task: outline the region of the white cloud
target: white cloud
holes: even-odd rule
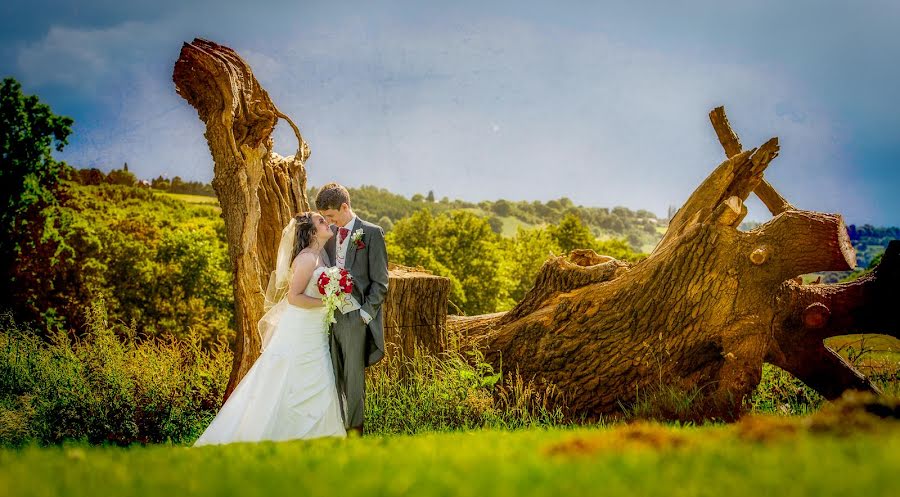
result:
[[[31,83],[37,85],[59,84],[82,91],[90,92],[98,86],[105,86],[105,82],[111,79],[121,81],[121,72],[156,57],[152,50],[165,41],[166,31],[162,25],[128,21],[112,27],[101,29],[87,29],[53,25],[41,40],[23,46],[18,53],[17,64],[24,77]]]

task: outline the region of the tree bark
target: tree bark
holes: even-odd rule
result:
[[[446,323],[450,289],[450,279],[437,276],[421,268],[412,268],[391,264],[389,273],[390,277],[388,292],[383,309],[385,321],[384,326],[386,355],[396,354],[402,357],[413,357],[417,352],[438,355],[446,349],[448,341]]]
[[[212,182],[221,206],[234,277],[235,318],[237,330],[233,366],[226,393],[226,398],[258,357],[260,345],[256,325],[263,313],[262,294],[275,263],[275,254],[282,229],[294,213],[307,210],[305,162],[309,156],[309,148],[294,123],[279,111],[253,75],[248,65],[230,48],[203,39],[195,39],[191,44],[184,44],[174,68],[173,77],[177,92],[197,110],[200,118],[206,125],[206,136],[214,163],[214,178]],[[271,134],[279,117],[287,119],[298,139],[298,151],[294,156],[282,157],[272,152]]]

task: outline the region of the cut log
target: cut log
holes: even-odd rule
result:
[[[717,222],[726,226],[736,227],[740,224],[747,212],[747,210],[740,198],[733,196],[727,199],[719,205],[713,215]]]
[[[438,355],[446,349],[448,340],[446,322],[450,290],[450,279],[434,275],[422,268],[413,268],[390,264],[389,269],[390,278],[388,292],[383,308],[385,323],[385,341],[388,355],[398,354],[402,357],[413,357],[417,352]]]

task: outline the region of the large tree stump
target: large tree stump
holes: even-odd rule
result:
[[[383,309],[385,321],[385,340],[388,354],[398,354],[402,357],[412,357],[418,352],[438,355],[447,348],[446,320],[450,289],[450,279],[434,275],[421,268],[412,268],[390,264],[390,279],[388,292]]]
[[[698,400],[710,415],[729,417],[739,414],[741,400],[760,382],[763,360],[779,365],[830,399],[849,388],[877,390],[871,382],[822,343],[824,338],[847,333],[880,333],[898,336],[900,319],[890,304],[900,290],[900,242],[892,242],[877,271],[850,284],[799,286],[793,278],[811,272],[855,268],[855,254],[841,216],[794,209],[763,177],[763,172],[778,153],[778,141],[773,138],[760,147],[743,152],[720,107],[710,116],[729,157],[697,188],[673,218],[666,234],[648,258],[633,265],[583,251],[546,261],[533,288],[515,308],[506,313],[450,320],[453,327],[480,343],[490,361],[542,384],[554,384],[572,414],[592,416],[616,413],[642,393],[667,385],[700,392]],[[775,217],[748,233],[737,229],[746,213],[745,199],[756,191]]]
[[[275,254],[282,230],[294,213],[307,210],[305,162],[309,155],[309,148],[292,121],[279,111],[253,75],[248,65],[230,48],[203,39],[195,39],[191,44],[185,43],[174,67],[173,78],[178,93],[197,109],[200,118],[206,125],[206,136],[214,162],[214,178],[212,182],[222,209],[230,257],[234,273],[235,314],[237,331],[233,366],[226,393],[226,398],[258,357],[260,346],[256,325],[263,313],[262,292],[275,265]],[[294,130],[298,141],[298,151],[294,156],[282,157],[272,152],[271,134],[279,117],[286,119]]]

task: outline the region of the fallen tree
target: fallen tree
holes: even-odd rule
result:
[[[706,414],[732,418],[740,413],[741,399],[759,385],[764,361],[780,366],[831,400],[847,389],[878,391],[874,384],[822,342],[826,338],[841,334],[878,333],[898,336],[898,316],[891,304],[900,290],[900,242],[893,241],[876,271],[851,283],[832,285],[803,285],[798,276],[812,272],[849,270],[855,267],[855,253],[840,215],[797,210],[763,179],[763,172],[778,154],[777,138],[745,152],[720,107],[709,115],[728,156],[692,194],[672,219],[666,234],[647,258],[633,265],[582,250],[546,261],[533,288],[513,310],[502,314],[451,319],[451,328],[476,340],[487,353],[488,360],[542,384],[553,384],[572,414],[592,416],[619,412],[640,395],[665,385],[697,394],[697,401]],[[757,193],[774,216],[770,221],[746,233],[737,229],[747,212],[744,202],[751,193]]]

